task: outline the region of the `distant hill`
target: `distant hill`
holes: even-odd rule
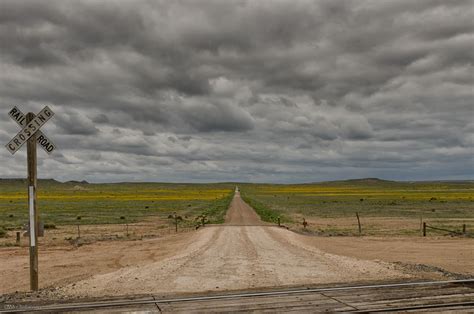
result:
[[[430,180],[422,181],[424,180],[416,181],[399,181],[387,180],[376,178],[362,178],[358,179],[352,179],[332,181],[315,182],[307,183],[305,184],[324,184],[343,185],[347,184],[362,185],[395,185],[416,184],[470,184],[474,183],[474,180]]]
[[[398,181],[385,180],[377,178],[362,178],[360,179],[350,179],[342,181],[344,182],[363,183],[373,184],[384,183],[395,183]]]
[[[331,181],[317,182],[307,183],[310,184],[364,184],[368,185],[387,184],[392,184],[401,183],[397,181],[386,180],[377,178],[361,178],[359,179],[355,179],[339,180]]]
[[[0,178],[0,184],[25,184],[27,183],[27,179],[25,178]],[[61,184],[59,183],[62,183],[54,179],[38,179],[38,183]]]
[[[67,181],[63,183],[72,184],[88,184],[90,183],[85,180],[80,181],[72,180],[71,181]]]
[[[54,179],[38,179],[38,184],[57,184],[78,185],[82,185],[89,184],[89,182],[85,180],[79,181],[74,180],[63,182],[58,181]],[[0,178],[0,184],[26,184],[28,179],[24,178]]]
[[[300,184],[304,185],[309,184],[351,184],[370,185],[387,184],[391,185],[396,184],[407,184],[436,183],[463,184],[470,183],[474,183],[474,180],[432,180],[422,181],[424,180],[416,181],[397,181],[380,179],[380,178],[369,177],[367,178],[352,179],[328,181],[317,181],[302,183],[285,183],[287,184]],[[175,182],[158,182],[160,181],[152,182],[147,181],[145,182],[125,182],[101,183],[93,183],[96,184],[134,184],[138,185],[143,184],[160,184],[164,185],[187,184],[195,184],[193,185],[208,184],[240,185],[247,184],[269,184],[286,185],[283,183],[253,182],[254,183],[246,182],[219,182],[197,183]],[[87,185],[92,184],[85,180],[80,181],[78,180],[72,180],[63,182],[53,179],[38,179],[38,184],[45,184],[74,185]],[[0,178],[0,184],[26,184],[27,180],[24,178]]]

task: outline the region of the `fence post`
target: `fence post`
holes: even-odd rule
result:
[[[16,234],[16,244],[19,245],[20,243],[20,235],[21,233],[17,231]]]
[[[420,233],[422,233],[423,227],[423,221],[422,214],[420,214]]]
[[[463,234],[466,234],[466,224],[463,224],[462,231]]]
[[[426,237],[426,222],[423,222],[423,237]]]
[[[279,216],[278,219],[278,226],[281,227],[280,218]]]
[[[358,228],[359,234],[360,236],[362,231],[361,228],[360,218],[358,212],[356,212],[356,215],[358,223]]]
[[[121,216],[120,219],[125,221],[126,229],[126,235],[128,238],[129,234],[128,221],[126,221],[126,217],[125,216]]]
[[[77,216],[76,218],[77,222],[78,238],[80,238],[80,221],[82,217],[81,216]]]

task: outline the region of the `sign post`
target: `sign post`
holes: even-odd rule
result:
[[[14,107],[9,113],[10,117],[16,121],[23,129],[5,146],[13,155],[26,141],[27,145],[27,160],[28,182],[28,199],[29,221],[29,235],[30,271],[30,287],[32,291],[37,291],[39,287],[38,274],[38,237],[39,223],[37,205],[37,141],[49,155],[57,147],[39,130],[54,114],[47,106],[36,115],[30,112],[25,116],[18,108]]]
[[[38,248],[37,244],[39,227],[38,224],[39,220],[38,217],[38,213],[36,205],[37,171],[37,162],[36,139],[36,134],[33,134],[27,142],[27,159],[28,181],[28,196],[29,218],[29,222],[30,228],[29,232],[30,236],[30,287],[32,291],[37,291],[39,287],[38,282]],[[28,113],[26,117],[26,124],[30,123],[34,118],[33,113]]]

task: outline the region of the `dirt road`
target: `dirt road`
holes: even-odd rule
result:
[[[176,252],[174,256],[155,262],[144,265],[125,267],[113,272],[95,275],[91,278],[64,287],[61,292],[69,296],[95,296],[151,293],[159,293],[207,291],[308,284],[403,278],[407,278],[407,275],[394,269],[393,265],[387,263],[369,261],[329,254],[301,241],[302,236],[281,228],[265,225],[251,208],[241,200],[239,193],[236,194],[226,217],[226,224],[222,226],[209,226],[201,229],[184,249]]]
[[[164,236],[140,241],[111,241],[99,242],[77,247],[69,245],[59,246],[41,246],[40,251],[40,288],[66,286],[59,291],[60,295],[93,296],[141,293],[165,293],[212,290],[241,289],[276,286],[376,280],[381,279],[387,280],[407,276],[388,263],[366,260],[373,259],[391,262],[417,263],[441,267],[449,271],[473,275],[474,263],[473,239],[446,238],[428,238],[315,237],[301,235],[263,223],[252,209],[247,206],[237,193],[227,214],[225,225],[207,226],[195,232]],[[9,247],[0,249],[0,294],[29,290],[28,247]],[[442,279],[430,273],[423,278]]]

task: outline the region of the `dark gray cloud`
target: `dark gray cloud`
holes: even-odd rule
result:
[[[64,134],[79,135],[93,135],[98,133],[99,131],[91,119],[79,112],[75,111],[59,111],[56,117],[56,126],[58,126],[60,130],[59,131]]]
[[[392,179],[460,179],[473,177],[474,115],[474,4],[471,0],[315,1],[311,0],[219,1],[84,1],[54,0],[46,2],[19,0],[0,1],[0,110],[0,140],[6,143],[19,129],[6,115],[11,106],[16,105],[26,111],[38,111],[47,104],[57,113],[44,129],[58,146],[58,152],[49,158],[41,154],[40,174],[61,179],[87,179],[93,181],[149,180],[178,181],[242,180],[288,182],[375,176]],[[24,172],[24,150],[13,157],[5,149],[0,152],[0,176],[22,176]]]

